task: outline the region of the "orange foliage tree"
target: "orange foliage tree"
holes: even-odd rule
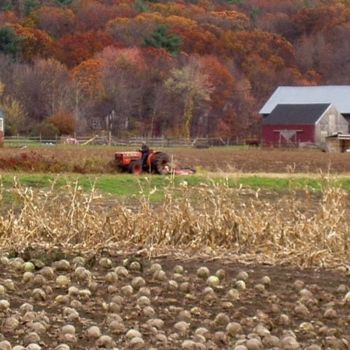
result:
[[[88,59],[77,66],[72,70],[72,74],[73,80],[79,90],[80,94],[90,99],[95,98],[101,94],[103,90],[102,77],[102,64],[101,60],[97,59]]]
[[[61,136],[62,135],[70,135],[74,134],[75,128],[76,127],[75,120],[72,114],[68,112],[62,111],[59,112],[53,115],[48,118],[48,121],[57,128]]]
[[[31,14],[32,19],[38,28],[45,31],[53,37],[58,38],[73,31],[73,26],[75,22],[75,16],[74,12],[70,9],[62,7],[52,6],[42,6]]]
[[[69,67],[73,67],[86,60],[92,57],[98,52],[103,50],[107,46],[115,45],[112,39],[108,34],[100,31],[95,32],[91,30],[90,32],[78,33],[80,32],[67,35],[63,37],[57,42],[58,48],[57,56],[60,61],[64,63]]]
[[[36,58],[48,58],[54,55],[55,49],[55,43],[46,32],[41,30],[29,27],[25,27],[19,24],[15,24],[13,27],[21,41],[21,58],[26,61],[32,62]]]

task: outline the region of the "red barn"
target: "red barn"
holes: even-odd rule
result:
[[[327,136],[337,133],[347,133],[349,125],[345,118],[341,115],[333,105],[329,104],[280,104],[275,107],[270,114],[263,119],[262,126],[262,137],[264,145],[277,146],[286,146],[293,145],[297,146],[301,144],[315,144],[320,145],[324,144]]]

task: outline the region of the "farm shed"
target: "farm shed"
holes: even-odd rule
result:
[[[277,88],[259,112],[263,117],[267,117],[275,108],[278,104],[331,104],[335,106],[337,110],[341,113],[348,122],[350,122],[350,85],[341,85],[339,86],[282,86]],[[348,131],[345,133],[349,133],[349,129]]]
[[[338,153],[349,152],[350,150],[350,135],[348,134],[337,134],[329,136],[326,139],[326,151],[330,153]]]
[[[324,145],[326,141],[326,137],[336,133],[347,133],[348,127],[348,123],[345,119],[332,104],[278,104],[268,116],[263,119],[262,132],[263,144],[271,146],[298,146],[302,144],[311,144]]]

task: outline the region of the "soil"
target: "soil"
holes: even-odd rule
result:
[[[350,339],[350,303],[344,302],[344,296],[350,290],[349,279],[346,269],[332,270],[303,270],[291,267],[245,264],[229,259],[188,258],[176,259],[172,256],[166,256],[149,260],[143,256],[134,257],[118,254],[108,255],[112,262],[111,268],[104,268],[99,265],[99,257],[90,257],[88,267],[93,276],[93,285],[88,286],[78,281],[74,272],[73,255],[66,257],[70,262],[70,268],[65,271],[55,270],[55,276],[53,280],[48,280],[41,286],[30,282],[24,283],[22,279],[23,273],[7,265],[0,265],[0,284],[6,284],[5,279],[14,280],[15,288],[0,297],[10,302],[10,310],[0,312],[0,319],[5,321],[8,316],[15,316],[21,322],[15,331],[6,332],[2,327],[2,338],[8,340],[12,345],[23,344],[25,337],[32,329],[33,322],[28,321],[19,307],[24,303],[31,303],[34,308],[34,319],[46,325],[47,331],[40,335],[39,343],[43,349],[54,349],[59,343],[66,343],[73,349],[97,349],[95,340],[87,338],[86,331],[89,326],[97,325],[103,334],[111,336],[117,349],[134,349],[126,335],[128,329],[137,329],[142,335],[145,349],[180,349],[184,340],[191,339],[198,343],[202,341],[202,349],[233,349],[238,344],[245,343],[248,338],[256,337],[264,344],[260,349],[306,349],[311,345],[318,345],[323,349],[349,349]],[[145,316],[144,307],[137,306],[137,301],[142,293],[135,291],[130,295],[123,295],[122,287],[131,283],[132,279],[137,276],[144,278],[150,293],[149,300],[155,312],[154,316]],[[87,299],[71,296],[63,304],[57,303],[57,295],[67,295],[67,288],[60,288],[55,281],[57,275],[66,275],[72,280],[71,284],[81,289],[89,288],[93,294]],[[213,294],[202,293],[207,286],[206,279],[197,278],[197,269],[202,266],[207,266],[213,275],[218,269],[224,269],[225,276]],[[226,295],[229,290],[236,287],[237,276],[240,271],[246,271],[249,276],[246,282],[246,289],[239,291],[239,300],[232,300]],[[218,313],[225,313],[231,322],[241,323],[242,330],[237,336],[229,336],[226,331],[226,320],[221,324],[214,321]],[[124,263],[128,268],[128,277],[120,277],[113,285],[105,281],[105,275]],[[181,319],[180,312],[184,310],[190,311],[191,319],[185,319],[189,324],[189,329],[181,333],[173,327]],[[64,309],[71,306],[72,300],[80,300],[81,306],[74,306],[79,313],[79,318],[70,320],[64,315]],[[112,332],[109,326],[110,320],[117,317],[116,312],[122,318],[125,328],[116,333]],[[166,280],[158,280],[151,271],[151,263],[160,263],[167,276]],[[113,312],[103,307],[103,303],[110,305],[111,299],[119,294],[123,299],[119,310]],[[77,333],[69,341],[63,338],[61,328],[66,324],[73,324]],[[257,337],[259,323],[265,327],[266,332],[277,337],[275,346],[267,345],[271,337],[265,334]],[[35,301],[32,296],[34,287],[47,291],[45,300]],[[164,320],[164,325],[157,330],[146,323],[151,318]],[[286,335],[294,335],[299,347],[287,347],[286,342]],[[205,327],[208,331],[204,339],[194,335],[198,327]],[[174,266],[181,264],[184,269],[183,275],[174,275]],[[261,290],[261,280],[265,276],[269,276],[272,281]],[[132,270],[130,263],[136,261],[141,265],[141,271]],[[169,280],[176,280],[179,287],[174,290],[169,287]],[[295,307],[301,303],[306,306],[307,310],[304,314]],[[189,289],[182,291],[180,286],[184,282],[189,282]],[[288,315],[289,322],[283,322],[281,314]],[[34,275],[42,273],[39,268]],[[166,336],[161,338],[160,333]]]
[[[233,172],[253,172],[288,173],[292,172],[303,173],[317,173],[321,172],[342,173],[350,173],[350,153],[341,153],[337,154],[325,153],[319,150],[263,149],[254,148],[246,149],[217,147],[205,149],[185,148],[170,148],[164,149],[172,158],[177,165],[185,167],[194,167],[199,170]],[[87,147],[72,146],[68,147],[45,147],[34,149],[14,149],[6,148],[0,149],[0,170],[15,170],[49,172],[61,172],[65,171],[83,173],[115,173],[116,169],[113,160],[115,151],[124,150],[120,148],[102,147]]]

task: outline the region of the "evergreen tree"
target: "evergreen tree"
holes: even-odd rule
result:
[[[163,25],[159,25],[149,37],[144,39],[145,46],[157,48],[162,48],[166,50],[173,55],[176,55],[179,51],[182,45],[182,40],[179,36],[169,33],[168,28]]]
[[[2,27],[1,29],[0,27],[0,52],[10,55],[15,58],[17,53],[20,49],[20,39],[13,28],[6,27]]]

